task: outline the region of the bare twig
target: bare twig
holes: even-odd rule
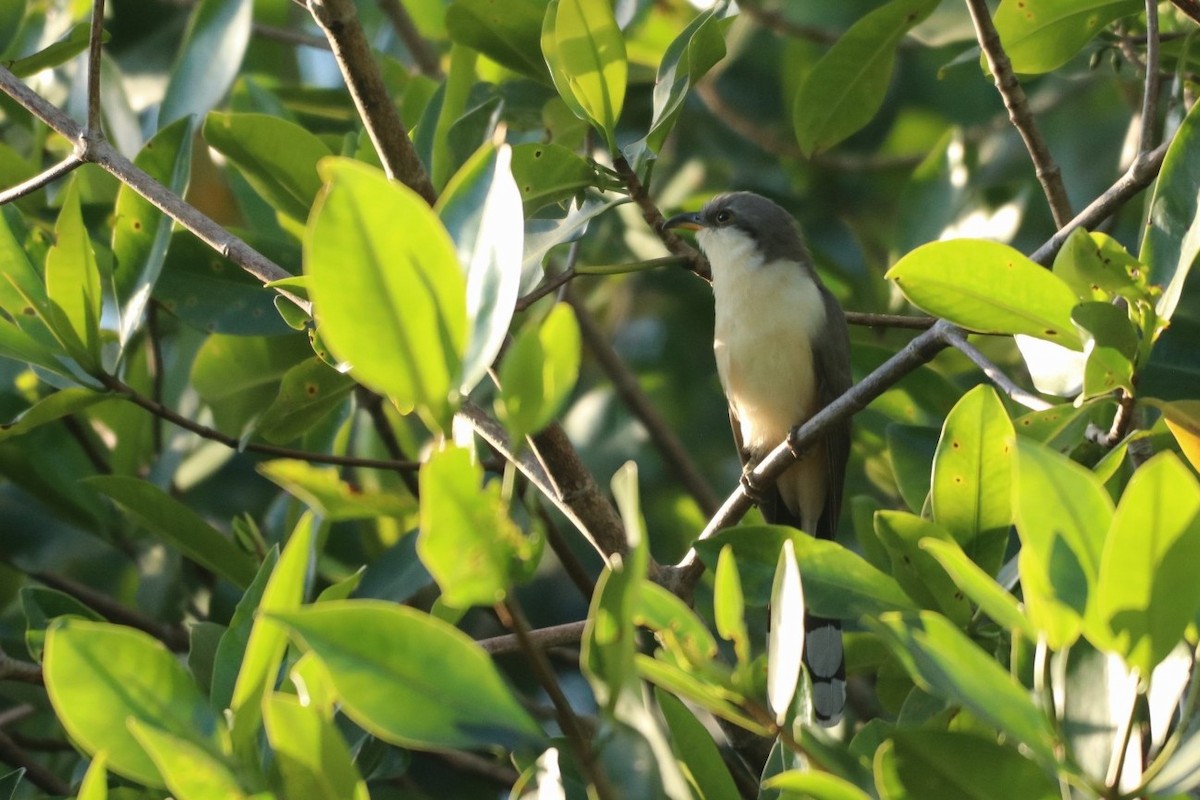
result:
[[[643,218],[671,253],[688,259],[691,270],[700,277],[711,282],[711,269],[703,255],[674,232],[664,227],[666,220],[649,195],[645,187],[628,161],[622,155],[616,154],[614,158],[614,167],[625,184],[631,199],[637,204],[642,213]]]
[[[562,690],[556,676],[539,643],[532,640],[529,625],[515,598],[511,597],[495,606],[496,613],[504,624],[512,630],[533,671],[535,677],[554,705],[559,726],[566,737],[577,760],[579,768],[587,777],[599,800],[614,800],[617,796],[603,771],[598,764],[591,743],[591,738],[584,729]]]
[[[387,90],[361,25],[353,0],[308,0],[308,8],[330,42],[333,52],[356,107],[389,178],[400,181],[418,193],[431,205],[436,201],[437,195],[408,135],[407,131]]]
[[[90,138],[99,138],[103,136],[101,117],[100,77],[103,34],[103,25],[105,10],[105,0],[93,0],[93,7],[89,37],[87,84],[87,108],[84,134]]]
[[[36,571],[28,573],[30,577],[48,586],[71,596],[99,613],[111,622],[132,627],[147,633],[163,642],[174,652],[186,652],[190,646],[188,632],[181,627],[170,626],[143,614],[122,604],[105,594],[69,578],[52,573]]]
[[[176,412],[157,401],[144,395],[115,377],[105,374],[97,377],[105,387],[158,417],[203,438],[221,443],[234,450],[255,452],[275,456],[331,465],[390,470],[402,473],[419,469],[421,462],[338,455],[308,451],[256,442],[243,442],[237,438],[196,422]]]
[[[440,759],[457,771],[473,773],[505,787],[512,787],[519,778],[518,772],[505,765],[467,751],[460,751],[448,750],[429,753],[432,757]]]
[[[706,516],[712,516],[720,506],[720,500],[694,463],[672,429],[668,426],[641,387],[636,376],[629,369],[606,339],[582,302],[571,293],[565,298],[575,311],[584,345],[609,377],[617,393],[646,430],[652,442],[672,471]]]
[[[421,35],[407,11],[399,0],[377,0],[378,4],[407,48],[421,73],[436,80],[440,80],[444,77],[440,65],[438,54]]]
[[[528,293],[517,300],[514,310],[518,312],[526,310],[537,301],[559,289],[578,275],[573,268],[568,268],[553,277],[546,280]]]
[[[1121,390],[1118,399],[1117,409],[1109,429],[1106,431],[1091,423],[1084,434],[1087,439],[1105,448],[1111,448],[1118,444],[1127,434],[1132,424],[1136,402],[1135,397]]]
[[[528,631],[531,641],[542,649],[578,644],[582,637],[586,621],[578,621]],[[477,641],[477,643],[489,654],[496,655],[519,652],[521,647],[518,637],[514,634],[507,634]]]
[[[110,474],[112,469],[105,452],[99,449],[83,423],[74,415],[67,415],[60,420],[68,433],[76,442],[85,456],[99,474]]]
[[[1012,65],[1003,47],[984,0],[966,0],[976,31],[977,38],[984,53],[995,84],[1009,113],[1009,117],[1025,144],[1035,168],[1035,172],[1046,196],[1056,227],[1063,228],[1073,216],[1059,166],[1053,159],[1029,108],[1025,94],[1013,71]]]
[[[257,22],[253,22],[251,28],[252,34],[256,37],[277,41],[281,43],[300,46],[329,51],[331,47],[325,38],[303,32]],[[190,9],[195,7],[200,0],[156,0],[160,3],[180,8]]]
[[[42,670],[40,665],[11,657],[0,648],[0,680],[14,681],[38,685],[44,684]]]
[[[1019,386],[981,352],[967,341],[965,334],[955,330],[947,330],[944,335],[946,341],[961,352],[985,373],[992,382],[1014,401],[1034,411],[1039,411],[1051,408],[1052,404]]]
[[[15,744],[8,734],[0,731],[0,760],[15,768],[24,769],[26,778],[41,790],[53,795],[66,797],[72,795],[72,787],[37,760],[31,757]]]
[[[526,504],[533,507],[533,511],[541,523],[547,541],[567,576],[577,588],[585,600],[590,600],[595,590],[595,583],[568,543],[544,505],[535,495],[530,494]]]
[[[1154,146],[1157,111],[1160,87],[1159,62],[1159,45],[1158,0],[1145,0],[1147,25],[1145,76],[1141,117],[1141,124],[1137,154],[1138,161],[1146,158]]]
[[[409,461],[397,438],[384,408],[384,398],[362,386],[357,386],[356,391],[359,401],[367,411],[377,435],[392,460],[399,461]],[[419,482],[413,470],[400,472],[401,480],[414,498],[419,498]]]
[[[846,321],[852,325],[882,328],[896,328],[922,330],[932,327],[936,322],[936,318],[923,316],[882,314],[862,312],[845,311]]]
[[[37,191],[67,174],[84,163],[76,154],[72,153],[61,161],[32,177],[0,193],[0,206],[7,204]]]

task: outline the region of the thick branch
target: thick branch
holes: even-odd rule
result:
[[[408,135],[407,131],[387,90],[358,17],[353,0],[308,0],[308,8],[328,39],[342,74],[360,115],[388,176],[407,185],[419,194],[431,205],[436,201],[437,195]]]
[[[1013,71],[1012,65],[1003,47],[984,0],[966,0],[976,31],[977,38],[984,53],[995,84],[1009,113],[1010,119],[1022,138],[1033,162],[1037,178],[1043,189],[1057,228],[1063,228],[1073,216],[1059,167],[1052,157],[1029,108],[1025,94]]]

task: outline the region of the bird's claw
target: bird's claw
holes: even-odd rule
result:
[[[751,501],[757,505],[761,505],[766,494],[766,486],[762,484],[753,471],[753,466],[747,465],[740,478],[740,484],[743,491]]]

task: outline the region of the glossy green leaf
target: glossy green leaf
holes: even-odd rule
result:
[[[267,584],[274,571],[279,559],[279,549],[275,545],[266,554],[253,581],[239,599],[229,623],[218,644],[213,663],[211,687],[209,693],[211,706],[218,712],[230,707],[235,687],[254,623],[257,611]]]
[[[323,160],[320,171],[327,181],[310,218],[305,240],[305,268],[323,340],[338,358],[352,364],[352,374],[365,385],[390,397],[403,410],[416,409],[430,429],[447,429],[454,405],[467,333],[466,281],[456,259],[454,244],[442,224],[415,191],[389,181],[379,171],[346,159]]]
[[[93,621],[103,621],[103,617],[75,598],[62,592],[39,585],[29,585],[21,588],[20,593],[21,606],[26,620],[25,642],[31,656],[38,661],[42,659],[46,630],[57,617],[71,616]]]
[[[1006,549],[1012,517],[1011,484],[1014,430],[1007,413],[995,391],[989,385],[981,384],[962,396],[946,419],[934,460],[931,499],[934,520],[953,535],[963,548],[984,571],[993,574],[998,570]]]
[[[832,773],[802,770],[790,770],[773,776],[763,783],[763,788],[778,791],[779,800],[867,800],[871,797],[852,783]]]
[[[1097,403],[1079,405],[1069,404],[1058,405],[1041,411],[1031,411],[1020,416],[1013,420],[1013,426],[1016,433],[1029,438],[1065,454],[1075,447],[1097,410]]]
[[[240,588],[246,587],[253,579],[256,569],[253,559],[242,551],[223,534],[213,528],[189,507],[147,482],[133,477],[116,475],[100,475],[88,479],[89,484],[119,504],[131,516],[198,564],[225,578]]]
[[[465,396],[486,376],[507,336],[519,291],[524,247],[524,233],[519,192],[511,170],[512,148],[507,145],[496,146],[489,143],[476,152],[451,179],[442,193],[435,209],[455,243],[459,262],[466,270],[467,317],[469,321],[467,344],[461,370],[459,391]]]
[[[320,138],[294,123],[271,115],[242,113],[230,114],[210,112],[205,119],[202,134],[207,144],[226,157],[241,173],[258,194],[274,209],[302,224],[306,219],[322,184],[316,165],[322,158],[332,155],[330,149]]]
[[[264,726],[282,778],[284,796],[308,797],[312,800],[369,800],[367,786],[354,764],[350,750],[337,727],[314,707],[302,704],[296,697],[277,693],[268,697],[264,704]]]
[[[258,464],[257,471],[321,514],[323,518],[333,522],[382,517],[411,518],[417,511],[411,496],[365,489],[341,479],[338,468],[315,465],[304,461],[289,459],[279,459]]]
[[[1099,581],[1095,597],[1095,612],[1106,629],[1100,637],[1090,636],[1098,647],[1117,651],[1144,677],[1173,650],[1200,608],[1200,586],[1194,579],[1193,567],[1200,559],[1200,481],[1173,453],[1164,452],[1147,461],[1132,476],[1116,510],[1100,563]]]
[[[638,606],[634,611],[633,620],[636,625],[652,630],[663,649],[680,665],[697,665],[706,664],[718,654],[717,642],[702,619],[679,597],[657,584],[646,582],[639,589],[637,598]]]
[[[64,64],[87,49],[90,35],[90,24],[85,22],[75,25],[61,38],[35,53],[15,60],[5,65],[17,78],[25,78],[35,75],[43,70],[54,68]],[[104,37],[107,42],[108,36],[106,31]]]
[[[578,206],[573,203],[563,217],[554,219],[532,219],[526,223],[525,250],[522,268],[521,292],[527,292],[534,288],[544,275],[543,263],[550,250],[557,246],[578,240],[586,232],[591,220],[620,203],[622,198],[618,196],[605,200],[587,198]]]
[[[970,620],[972,610],[969,603],[935,560],[923,550],[923,540],[954,542],[954,537],[943,527],[929,520],[900,511],[879,511],[874,516],[875,533],[887,550],[891,560],[891,573],[906,593],[925,609],[939,611],[964,629]]]
[[[859,555],[831,541],[815,539],[789,527],[745,525],[723,531],[708,539],[696,543],[696,549],[702,560],[710,569],[714,568],[721,549],[727,544],[731,546],[737,561],[747,604],[760,607],[766,605],[774,577],[779,552],[785,539],[793,539],[797,559],[804,582],[806,604],[810,613],[820,616],[841,619],[856,619],[865,614],[877,614],[887,610],[913,611],[917,608],[894,579],[871,566]]]
[[[994,15],[994,23],[1015,72],[1022,74],[1038,74],[1053,71],[1077,55],[1086,44],[1114,20],[1137,13],[1145,7],[1137,0],[1002,0]]]
[[[981,610],[1003,627],[1014,632],[1018,631],[1031,641],[1036,641],[1037,631],[1022,611],[1014,597],[972,561],[954,541],[930,537],[920,541],[920,547],[936,559],[963,593],[979,606]]]
[[[175,120],[191,115],[202,117],[226,95],[236,78],[251,35],[253,0],[201,0],[192,12],[177,61],[172,69],[164,98],[159,110],[158,123],[160,129]]]
[[[497,403],[497,413],[507,429],[512,441],[519,442],[526,436],[539,432],[554,419],[574,388],[578,375],[581,356],[581,342],[578,324],[572,308],[567,303],[558,303],[543,321],[532,320],[521,329],[506,353],[499,372],[501,390]]]
[[[210,749],[201,746],[183,737],[167,732],[151,722],[132,717],[128,723],[130,732],[156,765],[164,782],[176,800],[216,800],[221,797],[230,800],[242,800],[248,796],[241,788],[232,768]]]
[[[932,481],[932,464],[939,440],[939,431],[933,427],[892,423],[886,427],[887,455],[896,484],[902,498],[909,509],[915,513],[921,513],[927,503]]]
[[[1051,648],[1059,649],[1070,644],[1078,637],[1089,597],[1096,583],[1104,538],[1112,520],[1113,502],[1098,479],[1084,467],[1022,436],[1017,441],[1017,469],[1014,478],[1013,511],[1022,546],[1018,561],[1025,604],[1031,621],[1045,635]]]
[[[547,80],[546,62],[541,58],[539,43],[542,24],[546,6],[545,0],[455,0],[445,11],[445,24],[451,38],[456,43],[472,47],[505,67],[537,80]]]
[[[71,387],[51,393],[31,406],[9,422],[0,424],[0,441],[19,436],[33,429],[83,410],[97,403],[109,399],[103,394],[80,387]]]
[[[628,72],[624,37],[616,22],[610,0],[551,0],[547,10],[547,26],[553,18],[549,43],[544,28],[542,39],[543,53],[560,96],[574,98],[574,103],[568,102],[574,111],[583,110],[583,118],[592,123],[606,138],[610,151],[616,151],[615,130],[622,111]]]
[[[415,749],[447,749],[538,744],[543,733],[515,698],[484,651],[466,635],[450,625],[411,608],[378,601],[348,600],[329,602],[293,611],[269,614],[269,619],[286,625],[298,642],[324,663],[349,717],[369,732],[391,743]]]
[[[526,212],[533,212],[549,204],[565,201],[577,195],[584,189],[598,184],[599,178],[597,167],[565,147],[551,143],[528,143],[512,146],[512,174],[520,193]]]
[[[108,800],[107,785],[108,781],[107,766],[107,753],[102,750],[93,756],[81,783],[75,800]]]
[[[89,754],[106,751],[110,770],[150,787],[160,788],[165,785],[154,763],[125,726],[132,718],[198,744],[214,744],[218,721],[186,671],[160,642],[140,631],[112,624],[65,618],[48,630],[43,667],[46,689],[57,716],[74,743]]]
[[[277,395],[280,381],[291,368],[312,355],[311,349],[303,336],[255,337],[216,334],[206,339],[193,361],[190,375],[192,386],[212,411],[217,428],[231,435],[240,436],[250,424]]]
[[[1058,786],[1044,768],[1015,749],[967,732],[916,729],[896,731],[875,758],[875,775],[882,796],[891,800],[923,800],[927,798],[971,798],[975,800],[1010,800],[1017,797],[1030,800],[1053,800],[1060,797]]]
[[[1087,357],[1084,373],[1083,397],[1088,398],[1109,394],[1119,388],[1132,392],[1134,365],[1139,349],[1139,336],[1126,311],[1109,303],[1097,301],[1082,303],[1072,311],[1072,319],[1083,330]]]
[[[916,616],[904,616],[894,613],[885,614],[878,621],[868,620],[868,624],[878,632],[902,661],[909,673],[923,689],[963,706],[979,718],[994,725],[1025,746],[1046,765],[1058,763],[1054,751],[1054,736],[1050,723],[1029,697],[1027,690],[977,645],[945,618],[933,612],[922,612]]]
[[[957,239],[930,243],[910,252],[889,270],[885,277],[894,280],[908,299],[927,312],[977,332],[1011,334],[1022,333],[1079,351],[1082,343],[1069,316],[1076,302],[1074,294],[1065,282],[1009,246],[985,240]]]
[[[937,0],[893,0],[858,20],[813,67],[800,86],[793,105],[793,122],[800,148],[807,156],[827,150],[867,124],[881,106],[893,71],[896,47],[908,30],[930,14],[937,5]]]
[[[1087,231],[1083,228],[1076,228],[1071,233],[1056,256],[1053,265],[1053,273],[1066,281],[1080,300],[1105,300],[1114,296],[1123,296],[1131,299],[1148,297],[1146,268],[1116,240],[1104,233]]]
[[[102,298],[101,291],[101,280],[94,249],[83,221],[77,181],[70,180],[64,195],[62,208],[55,226],[55,244],[46,256],[46,291],[50,300],[62,310],[76,337],[88,349],[90,359],[99,360],[99,323]]]
[[[654,695],[668,727],[673,748],[686,769],[698,800],[718,800],[736,797],[738,793],[732,778],[712,737],[703,725],[681,701],[665,691],[655,689]]]
[[[740,710],[739,705],[744,699],[733,690],[702,678],[692,672],[666,662],[639,653],[634,657],[638,673],[643,679],[724,719],[731,722],[748,731],[764,736],[768,734],[768,728]]]
[[[269,615],[293,611],[301,606],[309,580],[310,566],[315,558],[315,544],[320,526],[312,513],[301,516],[264,588],[246,644],[229,703],[234,715],[232,728],[235,750],[245,757],[256,751],[261,718],[262,698],[276,683],[279,667],[287,648],[287,632]]]
[[[434,455],[423,465],[420,474],[420,530],[417,549],[422,561],[441,587],[443,601],[454,608],[465,608],[475,605],[490,606],[502,600],[514,583],[530,577],[541,551],[541,538],[526,537],[508,515],[499,481],[484,482],[483,469],[465,448],[448,447]]]
[[[118,315],[118,336],[123,348],[141,324],[145,309],[165,262],[174,221],[126,184],[122,184],[117,196],[111,246],[113,251],[112,292]],[[176,195],[183,196],[189,183],[194,128],[191,119],[182,119],[163,128],[144,146],[135,159],[135,164]]]
[[[727,545],[721,550],[714,573],[713,596],[713,617],[717,633],[724,639],[732,643],[739,664],[749,663],[751,655],[750,642],[745,620],[745,606],[741,583],[732,549]]]
[[[1158,315],[1164,321],[1170,321],[1184,296],[1184,286],[1190,270],[1200,253],[1200,200],[1195,191],[1195,176],[1200,170],[1200,113],[1193,107],[1172,136],[1151,199],[1139,260],[1149,266],[1150,281],[1165,288],[1155,307]]]
[[[347,399],[355,384],[351,378],[331,368],[319,358],[314,356],[288,369],[281,381],[278,394],[257,421],[257,433],[270,442],[281,444],[294,440],[317,424]]]
[[[803,590],[793,541],[787,538],[781,548],[773,582],[769,607],[770,619],[767,647],[767,694],[769,707],[774,711],[777,725],[784,725],[793,701],[803,668],[806,613]]]

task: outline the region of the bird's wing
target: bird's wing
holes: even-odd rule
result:
[[[818,378],[817,394],[819,407],[824,408],[851,387],[850,347],[848,329],[843,311],[833,296],[822,287],[826,313],[826,334],[815,339],[813,345],[814,373]],[[823,538],[834,538],[841,509],[844,481],[851,445],[851,425],[848,418],[828,428],[824,438],[829,477],[826,502],[816,534]]]
[[[756,503],[766,523],[792,526],[800,529],[802,525],[800,517],[792,513],[784,502],[776,483],[772,482],[768,487],[759,490]],[[732,404],[729,408],[729,418],[735,444],[744,470],[754,460],[753,455],[743,445],[740,421]]]

